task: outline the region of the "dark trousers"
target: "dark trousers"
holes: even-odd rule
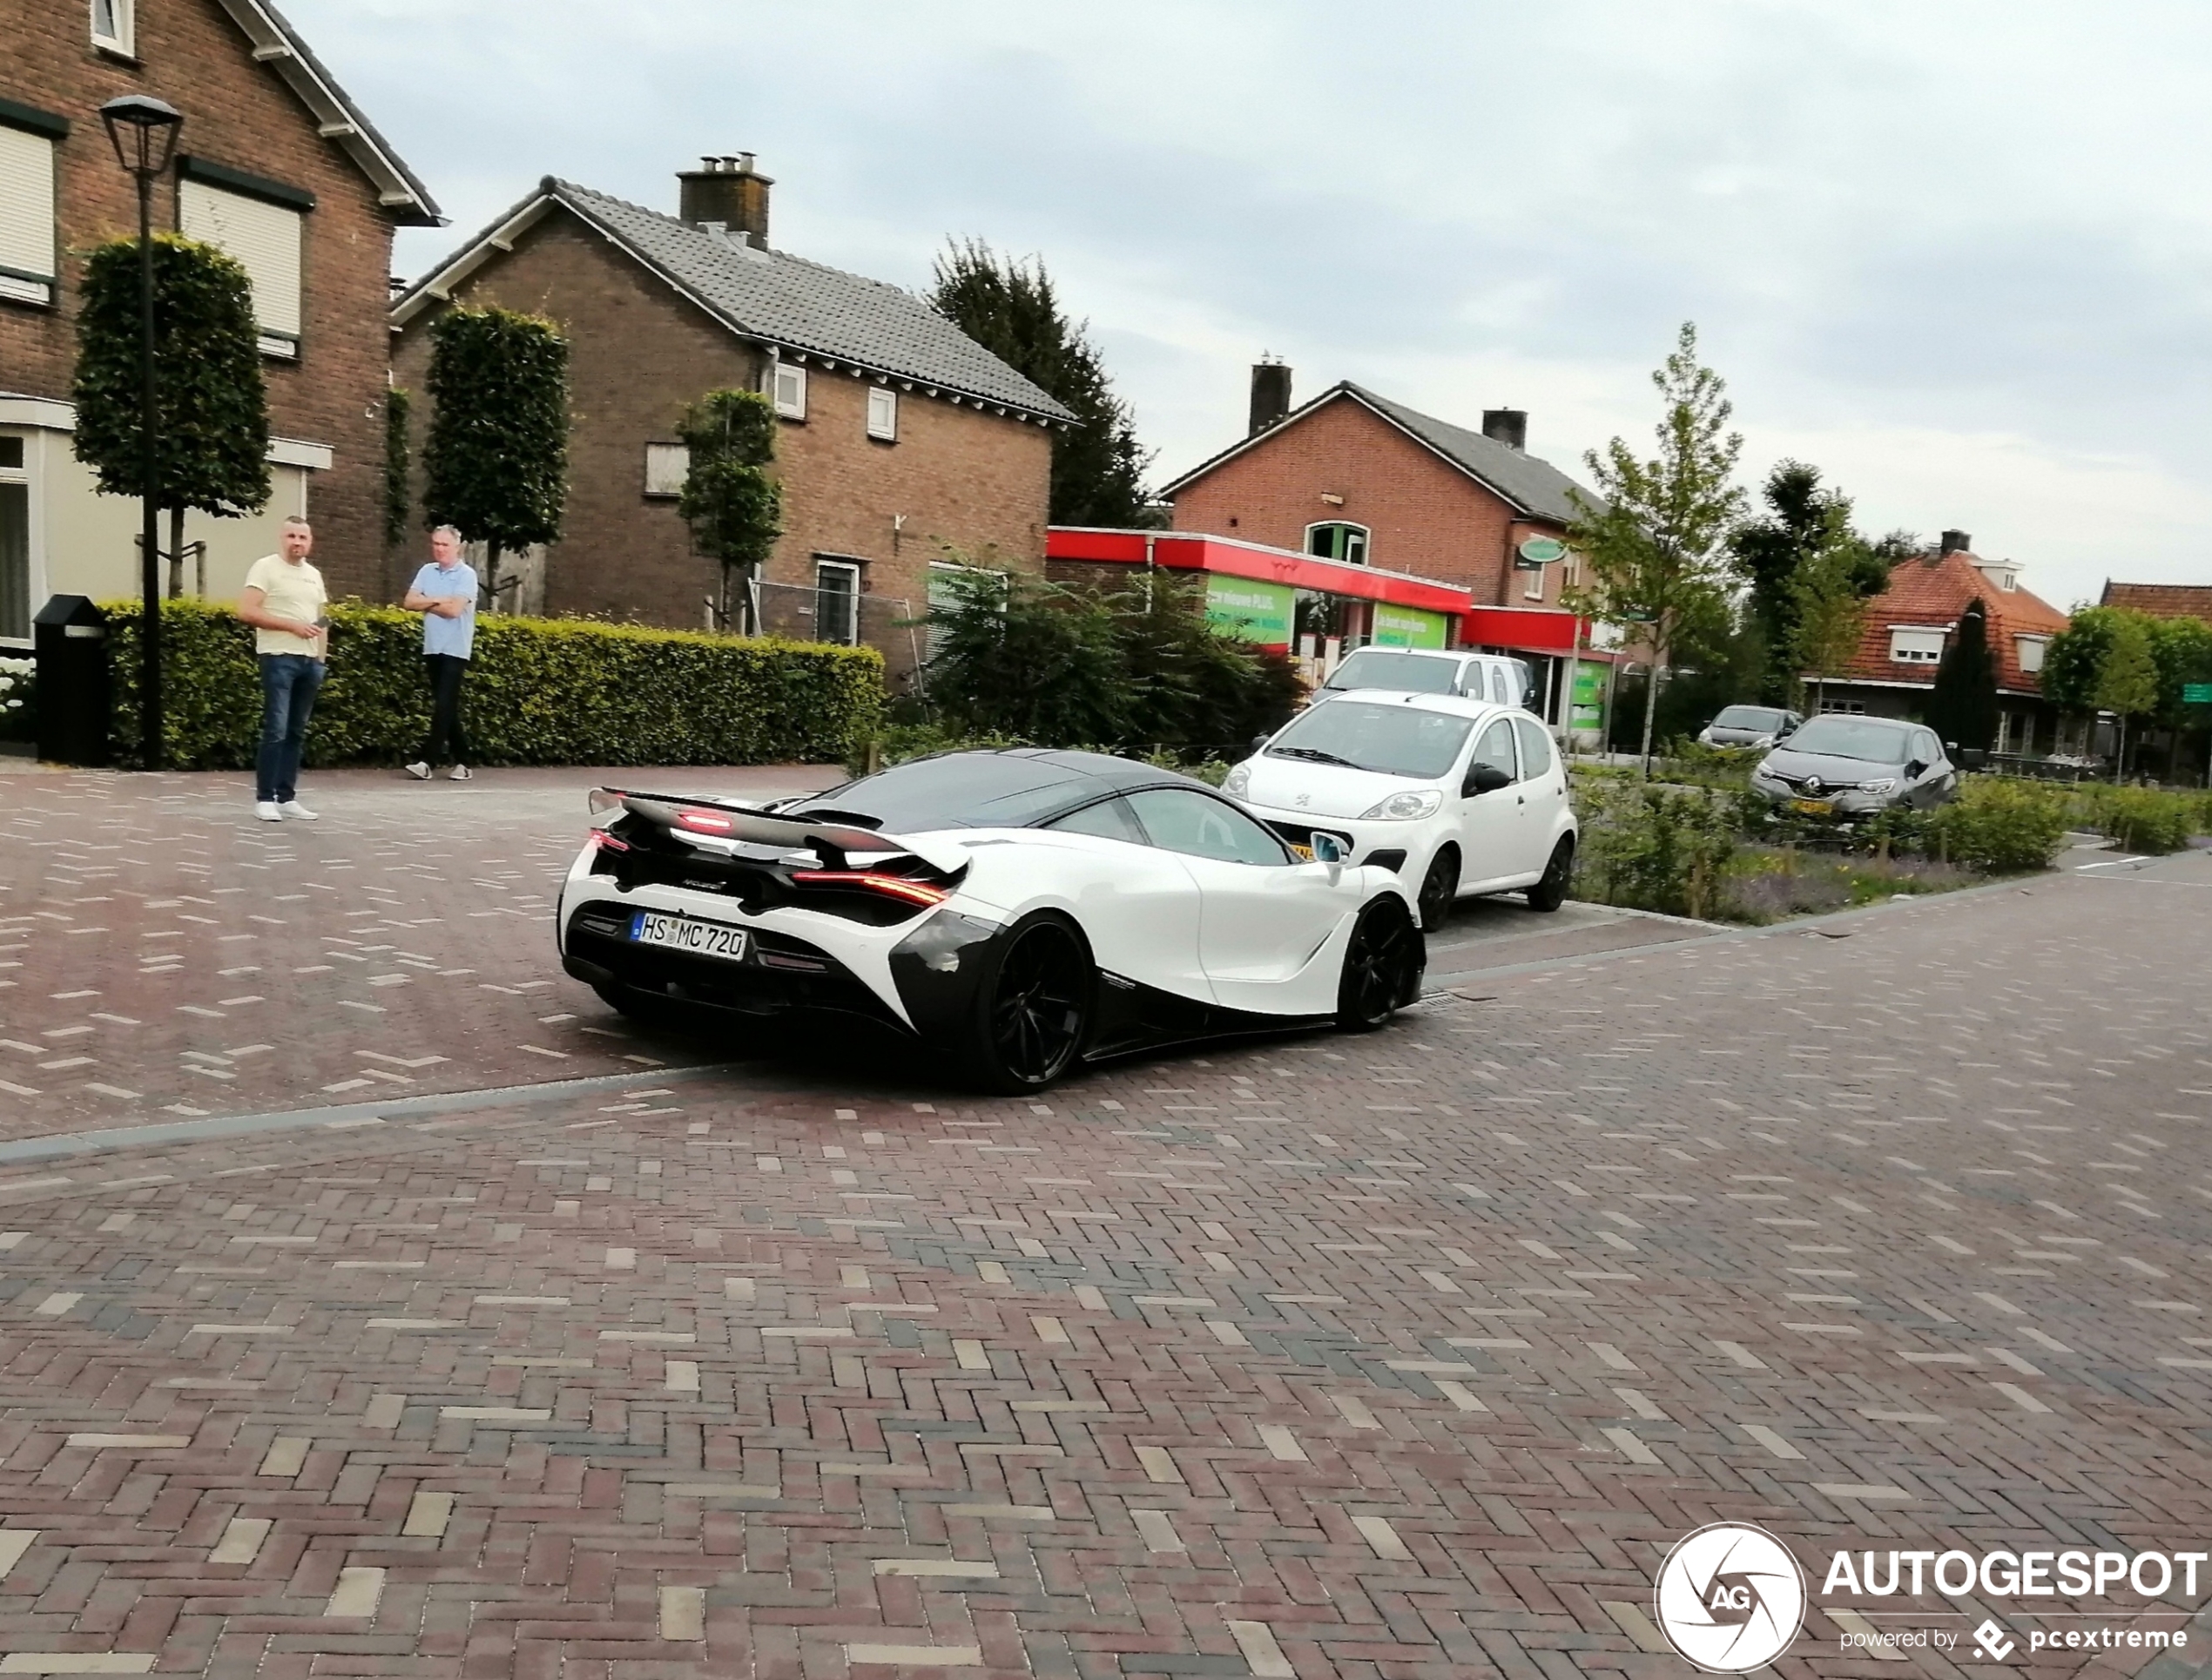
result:
[[[433,699],[433,718],[429,734],[421,757],[432,766],[442,763],[467,764],[469,755],[461,716],[461,691],[469,662],[466,658],[441,654],[423,655]]]
[[[258,661],[264,697],[262,725],[257,758],[256,801],[283,803],[294,800],[305,735],[325,671],[323,663],[301,654],[260,654]]]

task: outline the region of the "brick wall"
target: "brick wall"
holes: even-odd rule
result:
[[[532,310],[560,321],[572,341],[570,482],[563,540],[548,553],[547,610],[688,627],[702,624],[702,598],[716,587],[717,567],[694,554],[673,501],[644,495],[644,444],[673,439],[680,411],[708,389],[759,386],[761,355],[570,216],[556,212],[455,292],[456,301]],[[862,562],[862,590],[888,603],[870,608],[865,627],[898,671],[911,665],[919,634],[891,627],[903,601],[916,616],[926,609],[927,563],[954,549],[1003,567],[1042,567],[1051,442],[1044,428],[900,390],[897,442],[884,443],[866,435],[867,380],[810,367],[807,418],[779,424],[776,472],[784,485],[786,531],[765,572],[768,583],[812,590],[816,553]],[[394,378],[415,392],[418,440],[429,412],[424,391],[433,311],[425,311],[395,341]],[[813,605],[806,595],[772,590],[772,624],[807,628],[792,612]]]
[[[48,309],[0,300],[0,388],[66,400],[71,376],[82,262],[71,253],[137,227],[135,186],[118,166],[97,112],[105,100],[135,91],[165,98],[185,116],[179,150],[314,192],[318,205],[304,217],[302,347],[298,362],[263,360],[273,433],[332,447],[334,466],[313,476],[309,503],[317,534],[315,557],[336,593],[374,593],[381,585],[382,424],[391,225],[371,186],[270,69],[252,61],[248,42],[213,0],[138,0],[136,67],[92,49],[83,0],[7,0],[0,22],[8,52],[0,66],[0,95],[68,118],[72,130],[58,148],[57,188],[62,267],[57,306]],[[174,179],[157,185],[156,226],[176,226]]]
[[[1342,519],[1370,530],[1369,564],[1467,586],[1478,604],[1536,605],[1523,594],[1527,574],[1512,571],[1509,550],[1527,535],[1559,535],[1555,526],[1519,521],[1504,501],[1356,401],[1340,397],[1220,466],[1181,492],[1175,500],[1174,527],[1304,551],[1310,524]],[[1560,584],[1557,566],[1544,574],[1544,600],[1556,605]],[[1322,501],[1324,493],[1343,497],[1341,506]]]

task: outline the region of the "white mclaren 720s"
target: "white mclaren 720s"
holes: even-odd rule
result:
[[[1240,805],[1197,780],[1127,759],[1080,752],[1023,749],[948,753],[899,765],[823,793],[753,807],[725,799],[603,787],[590,796],[595,827],[563,884],[556,930],[564,968],[624,1013],[649,1016],[678,1004],[687,1020],[736,1027],[796,1011],[863,1016],[945,1056],[979,1086],[1003,1093],[1040,1090],[1084,1062],[1213,1036],[1323,1026],[1372,1030],[1419,996],[1426,949],[1406,888],[1392,868],[1345,863],[1325,835],[1306,858]]]

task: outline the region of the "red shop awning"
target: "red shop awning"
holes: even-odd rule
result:
[[[1563,656],[1575,650],[1579,618],[1572,613],[1554,609],[1472,605],[1461,612],[1460,639],[1464,645],[1500,647],[1516,651]],[[1605,658],[1584,650],[1585,658]]]

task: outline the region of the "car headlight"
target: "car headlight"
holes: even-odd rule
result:
[[[1762,779],[1771,781],[1778,779],[1770,762],[1764,761],[1756,766],[1752,773],[1755,779]]]
[[[1440,806],[1443,796],[1440,790],[1432,788],[1393,794],[1361,814],[1363,820],[1411,820],[1434,815]]]
[[[1857,791],[1874,794],[1885,794],[1894,790],[1898,784],[1893,778],[1861,782]]]
[[[1242,799],[1247,795],[1250,779],[1250,770],[1248,765],[1239,764],[1229,772],[1222,786],[1224,793],[1231,797]]]

